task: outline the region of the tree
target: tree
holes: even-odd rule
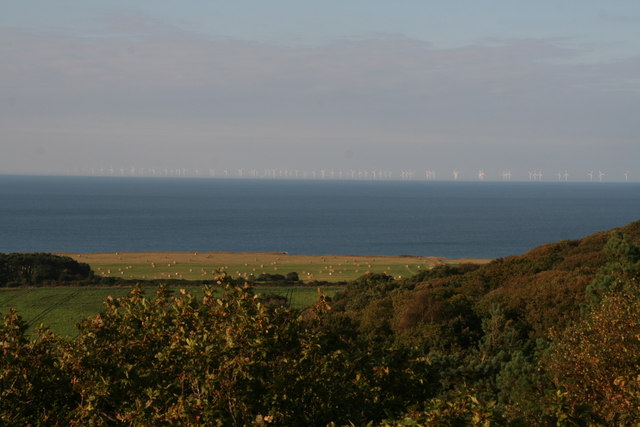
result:
[[[53,425],[65,423],[66,415],[77,402],[77,398],[72,391],[69,373],[58,363],[62,356],[68,343],[56,337],[47,330],[41,328],[37,330],[34,339],[26,336],[27,325],[13,309],[4,318],[0,328],[0,425],[38,425],[44,423]]]
[[[632,239],[625,234],[619,231],[613,231],[604,249],[608,262],[601,269],[595,280],[587,287],[587,293],[593,304],[597,304],[605,294],[611,291],[615,291],[624,290],[625,286],[637,283],[640,279],[640,245],[636,244]]]
[[[609,425],[622,425],[640,422],[640,302],[639,293],[618,292],[605,295],[599,305],[593,309],[585,319],[574,326],[552,335],[553,344],[549,354],[542,363],[559,389],[567,391],[567,400],[574,412],[578,412],[587,408]]]
[[[88,264],[78,262],[69,257],[53,255],[46,253],[13,253],[9,254],[0,254],[0,286],[40,286],[46,284],[57,284],[63,282],[76,282],[87,281],[93,277],[93,273]]]

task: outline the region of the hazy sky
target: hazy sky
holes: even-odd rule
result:
[[[640,180],[640,0],[436,1],[422,0],[259,0],[212,1],[196,0],[94,1],[80,0],[4,0],[0,12],[0,173],[60,173],[103,168],[188,168],[389,169],[435,170],[444,179],[456,168],[469,180],[482,168],[490,179],[498,179],[502,170],[511,169],[515,179],[527,179],[527,170],[541,170],[550,181],[559,170],[569,170],[571,180],[584,180],[589,169],[606,171],[606,180],[623,180],[625,170],[633,181]]]

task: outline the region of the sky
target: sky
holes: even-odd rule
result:
[[[3,0],[0,13],[0,174],[76,174],[163,170],[203,171],[326,170],[392,171],[398,179],[403,171],[415,171],[415,178],[433,170],[439,179],[450,179],[455,169],[463,179],[474,180],[481,169],[488,180],[501,179],[504,171],[511,171],[514,180],[527,180],[531,171],[543,172],[545,180],[556,180],[557,173],[566,171],[570,181],[588,180],[588,171],[602,172],[605,181],[640,180],[640,3],[636,0],[503,0],[325,0],[321,2],[298,0],[175,1],[161,0]]]

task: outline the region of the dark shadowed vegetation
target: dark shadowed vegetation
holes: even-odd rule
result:
[[[0,287],[37,286],[57,285],[62,283],[69,284],[82,284],[91,282],[94,278],[93,272],[88,264],[78,262],[69,257],[52,255],[47,253],[12,253],[8,254],[0,254]]]

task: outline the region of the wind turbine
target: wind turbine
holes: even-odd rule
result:
[[[478,175],[478,180],[483,181],[485,178],[485,172],[483,170],[479,170]]]
[[[629,176],[629,172],[627,171],[624,172],[625,182],[628,182]]]
[[[455,170],[453,172],[453,177],[454,181],[458,181],[458,180],[460,176],[460,175],[459,171]]]
[[[588,176],[590,181],[594,181],[593,180],[594,173],[593,170],[591,170],[587,173],[587,177]]]
[[[568,181],[569,174],[567,170],[565,170],[563,176],[565,182]]]
[[[598,174],[598,178],[601,183],[603,179],[603,178],[605,175],[606,174],[602,171],[599,171]]]

